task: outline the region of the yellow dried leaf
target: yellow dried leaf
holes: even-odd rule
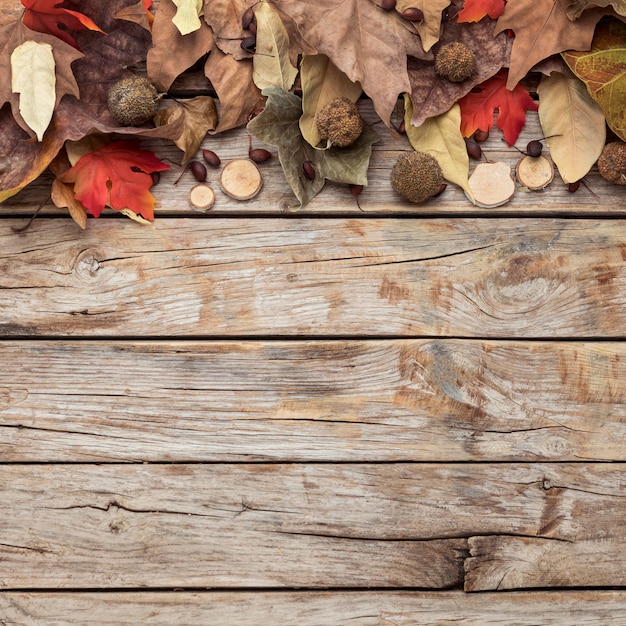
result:
[[[291,63],[289,56],[289,39],[287,31],[277,11],[266,2],[262,1],[254,13],[257,25],[256,44],[256,51],[253,58],[253,79],[258,88],[262,90],[268,87],[278,87],[287,91],[291,88],[296,78],[298,71]]]
[[[12,92],[20,94],[19,103],[20,114],[25,122],[36,134],[38,141],[42,141],[44,132],[49,126],[54,110],[56,98],[56,86],[55,63],[51,45],[28,40],[13,50],[11,59]]]
[[[425,18],[420,22],[413,23],[421,39],[424,51],[429,51],[433,45],[440,40],[442,15],[443,10],[450,5],[451,0],[398,0],[396,7],[397,12],[401,13],[404,9],[411,8],[421,9]]]
[[[469,167],[469,160],[465,142],[460,129],[461,114],[459,104],[454,104],[449,111],[438,116],[429,118],[419,127],[412,126],[410,122],[413,112],[412,104],[409,95],[405,93],[405,125],[407,135],[412,146],[416,150],[427,153],[436,158],[440,165],[445,179],[461,187],[470,197],[472,196],[468,181]]]
[[[583,83],[576,77],[554,72],[549,76],[543,76],[538,87],[539,101],[539,117],[543,133],[552,158],[564,182],[571,183],[580,180],[587,174],[602,152],[606,138],[604,114],[598,104],[592,99]]]
[[[319,144],[320,138],[315,121],[318,113],[324,106],[336,98],[346,98],[356,103],[362,91],[360,84],[352,81],[330,61],[326,55],[304,55],[301,65],[302,103],[303,113],[300,119],[300,128],[302,135],[309,144],[315,147]]]
[[[203,8],[204,4],[203,0],[172,0],[177,8],[176,15],[172,18],[172,22],[182,35],[187,35],[201,28],[200,16],[203,15]]]

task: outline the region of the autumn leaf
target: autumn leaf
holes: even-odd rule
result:
[[[439,41],[441,34],[442,11],[451,4],[451,0],[399,0],[396,5],[396,9],[400,14],[404,9],[411,8],[415,8],[421,10],[423,15],[423,20],[413,23],[420,37],[424,50],[428,51]]]
[[[564,182],[571,183],[583,178],[599,158],[605,143],[606,134],[604,114],[598,104],[593,100],[582,82],[568,72],[568,76],[558,73],[542,77],[538,87],[539,101],[539,117],[543,133],[552,158]]]
[[[500,17],[504,11],[505,5],[505,0],[465,0],[462,10],[458,13],[457,22],[477,22],[487,16],[494,20]]]
[[[535,111],[539,108],[523,85],[516,85],[512,91],[506,88],[507,78],[507,70],[503,70],[459,100],[461,113],[461,131],[464,137],[469,137],[477,130],[489,131],[493,123],[494,111],[498,111],[496,125],[503,130],[505,139],[509,145],[513,145],[525,123],[527,110]]]
[[[12,92],[20,94],[19,107],[20,115],[32,130],[36,133],[38,141],[42,141],[44,133],[48,127],[52,118],[56,99],[56,87],[55,62],[51,45],[30,40],[25,42],[13,50],[11,58]]]
[[[508,0],[504,12],[497,22],[496,34],[511,28],[515,34],[511,56],[507,86],[510,90],[540,61],[554,54],[567,50],[586,50],[590,48],[596,24],[604,14],[604,10],[592,9],[583,13],[579,19],[573,22],[567,16],[567,8],[572,0]]]
[[[77,162],[62,178],[63,183],[74,183],[75,198],[81,202],[94,217],[98,217],[106,205],[120,212],[127,209],[148,220],[153,220],[155,201],[149,190],[152,184],[151,172],[169,169],[169,165],[163,163],[151,152],[139,149],[137,140],[121,140],[109,144],[98,150],[82,156]]]
[[[320,143],[320,136],[317,129],[316,120],[319,111],[327,104],[336,98],[346,98],[356,103],[362,92],[360,84],[352,82],[349,78],[334,65],[326,55],[303,55],[300,70],[300,80],[302,88],[302,106],[303,112],[300,121],[300,129],[303,136],[309,144],[315,147]]]
[[[51,193],[51,199],[55,206],[59,208],[67,208],[70,215],[74,221],[84,230],[87,226],[87,211],[82,203],[76,199],[74,192],[73,185],[65,183],[57,178],[52,182]]]
[[[400,93],[411,91],[407,68],[407,57],[426,59],[431,57],[423,48],[413,29],[394,12],[386,12],[370,0],[317,0],[313,2],[303,2],[299,0],[273,0],[273,4],[292,22],[303,39],[316,53],[327,55],[338,68],[346,74],[351,81],[360,83],[364,91],[372,100],[376,111],[384,123],[388,124]]]
[[[367,185],[367,171],[371,154],[371,146],[379,138],[367,124],[361,136],[353,145],[346,148],[332,148],[324,151],[316,150],[306,141],[300,132],[299,121],[302,114],[302,102],[299,96],[272,86],[261,93],[268,98],[264,111],[248,123],[248,130],[261,140],[278,148],[279,160],[286,178],[299,202],[299,206],[303,207],[323,188],[325,179],[348,184]],[[309,163],[315,173],[313,180],[305,175],[302,167],[305,162]]]
[[[178,76],[211,50],[214,40],[211,29],[204,21],[199,29],[183,37],[172,21],[177,9],[172,0],[161,0],[152,28],[152,46],[147,53],[147,74],[152,83],[163,92],[167,91]]]
[[[215,101],[210,96],[198,96],[180,102],[176,101],[172,104],[158,111],[154,119],[155,123],[158,127],[175,122],[181,117],[183,118],[183,130],[179,137],[173,140],[177,147],[184,151],[183,164],[189,161],[197,152],[208,131],[215,129],[217,124],[217,112]]]
[[[82,13],[61,7],[59,0],[20,0],[26,9],[22,20],[25,26],[35,31],[52,35],[60,39],[73,47],[78,48],[77,42],[67,31],[76,31],[87,29],[103,33],[100,27],[88,17]]]
[[[502,66],[508,63],[511,41],[504,33],[494,37],[493,32],[495,22],[487,17],[477,23],[459,23],[455,20],[446,21],[440,41],[434,48],[435,54],[441,46],[458,41],[465,44],[476,56],[476,70],[470,78],[460,83],[454,83],[437,75],[433,64],[411,59],[407,62],[411,86],[411,97],[413,109],[412,125],[419,126],[428,118],[437,116],[449,110],[452,105],[471,90],[474,86],[483,82],[498,72]],[[454,10],[462,5],[462,0],[455,0],[450,9]]]
[[[592,42],[591,49],[587,52],[578,52],[566,51],[562,56],[570,68],[585,84],[590,94],[599,105],[604,113],[608,127],[625,142],[626,139],[626,25],[619,20],[611,20],[600,23],[597,28]]]
[[[200,16],[203,15],[204,0],[172,0],[177,8],[176,12],[172,20],[173,23],[179,31],[181,35],[186,35],[198,30],[201,26]]]
[[[138,0],[135,4],[122,9],[115,14],[115,18],[129,21],[137,24],[148,31],[151,31],[154,20],[154,15],[149,11],[152,6],[152,0]]]
[[[205,22],[212,28],[217,46],[221,51],[233,56],[235,60],[239,60],[252,57],[251,53],[242,49],[241,42],[243,38],[250,35],[250,31],[244,31],[242,25],[242,17],[245,10],[258,4],[258,0],[211,0],[204,17]]]
[[[263,100],[261,92],[254,83],[252,77],[253,68],[251,59],[245,59],[238,61],[232,56],[215,47],[210,53],[204,68],[205,75],[209,79],[217,94],[220,105],[219,122],[214,132],[218,133],[238,127],[247,123],[256,108],[262,104]]]
[[[445,179],[459,186],[471,196],[468,179],[469,171],[469,159],[465,142],[460,129],[461,116],[459,104],[454,104],[449,111],[438,116],[428,119],[418,127],[413,126],[409,123],[412,116],[412,106],[409,96],[405,93],[405,124],[407,137],[415,150],[428,153],[435,158],[441,167]]]
[[[626,0],[571,0],[567,9],[567,15],[570,20],[575,20],[579,18],[583,11],[595,7],[607,7],[611,6],[619,15],[626,16]]]

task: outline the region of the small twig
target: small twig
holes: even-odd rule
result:
[[[20,227],[12,227],[13,232],[18,233],[22,233],[26,231],[31,225],[39,213],[51,198],[50,194],[38,207],[35,212],[29,220],[24,226]]]

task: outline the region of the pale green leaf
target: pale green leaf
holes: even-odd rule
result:
[[[445,179],[459,186],[471,197],[471,193],[468,180],[469,170],[469,159],[465,142],[460,129],[461,114],[459,104],[454,104],[446,113],[426,119],[423,124],[418,127],[412,126],[410,122],[413,112],[409,94],[405,94],[405,122],[406,132],[410,142],[415,150],[427,153],[434,157],[440,164]]]
[[[289,39],[287,31],[277,11],[266,2],[262,0],[255,12],[255,17],[257,25],[256,42],[256,51],[253,58],[253,80],[260,90],[270,87],[277,87],[287,91],[291,88],[299,71],[292,64],[289,57]]]
[[[19,103],[20,114],[25,122],[35,133],[39,142],[43,141],[43,136],[50,123],[54,110],[56,98],[56,87],[55,62],[51,45],[28,40],[14,49],[11,55],[12,91],[20,94]]]
[[[601,107],[593,100],[583,82],[574,76],[554,72],[549,76],[543,76],[537,89],[539,96],[539,117],[543,133],[552,158],[564,182],[571,183],[582,179],[589,171],[599,157],[605,144],[606,134],[605,118]]]
[[[203,8],[204,4],[203,0],[172,0],[177,8],[175,16],[172,18],[172,22],[183,36],[201,29],[201,25],[200,16],[203,15]]]
[[[314,148],[320,143],[320,138],[315,121],[318,113],[324,106],[336,98],[346,98],[356,103],[362,92],[360,84],[352,81],[330,61],[326,55],[304,55],[302,61],[300,71],[300,77],[302,88],[302,103],[303,113],[300,119],[300,129],[304,137]]]

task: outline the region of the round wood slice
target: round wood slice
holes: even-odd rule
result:
[[[541,155],[537,157],[524,156],[518,163],[516,169],[518,181],[524,186],[531,190],[538,190],[543,189],[552,182],[554,175],[554,168],[551,162],[545,156]]]
[[[192,208],[201,211],[209,210],[213,205],[215,201],[215,191],[207,184],[202,183],[194,186],[189,193],[189,201]]]
[[[469,179],[469,186],[473,196],[476,205],[485,208],[494,208],[502,205],[509,201],[515,192],[515,182],[513,178],[510,166],[503,162],[492,162],[478,164]]]
[[[255,163],[248,159],[236,159],[231,161],[223,168],[220,179],[221,187],[224,193],[236,200],[247,200],[256,196],[259,192],[262,186],[262,175]]]

